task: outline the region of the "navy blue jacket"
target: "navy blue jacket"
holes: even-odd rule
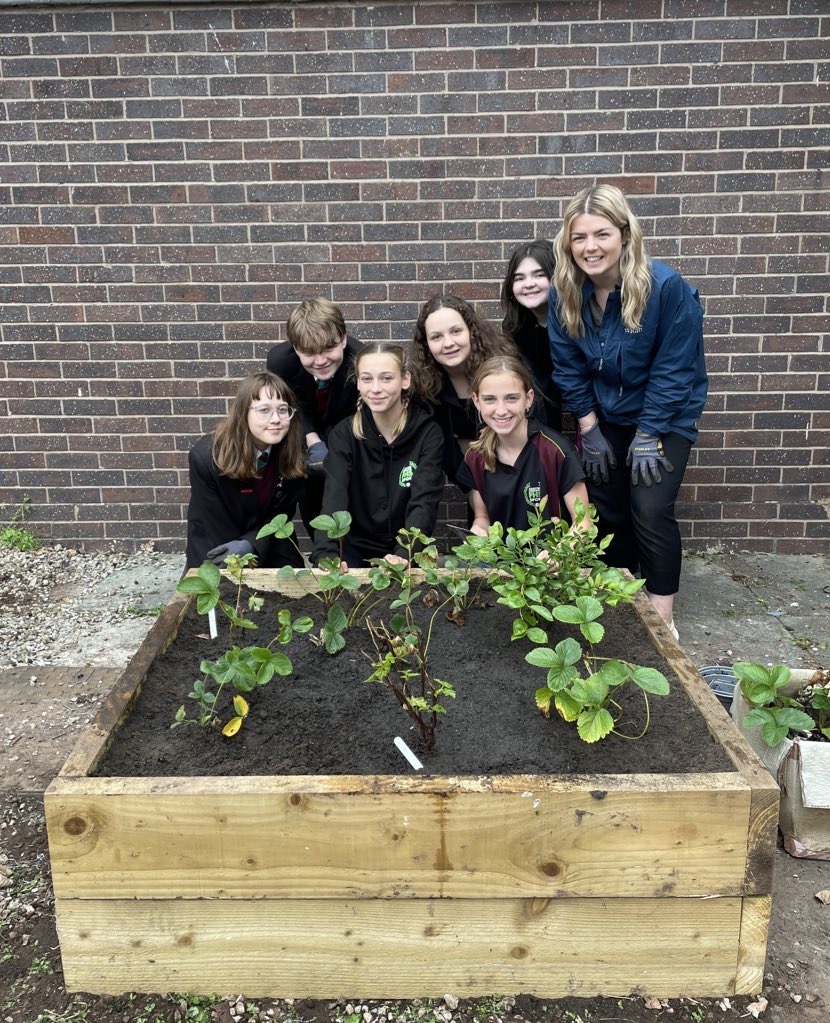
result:
[[[658,437],[673,432],[695,441],[697,434],[697,421],[705,405],[708,387],[703,348],[702,309],[697,289],[692,289],[675,270],[658,261],[651,262],[652,289],[638,330],[631,330],[623,325],[620,290],[609,294],[600,329],[594,328],[589,306],[593,286],[588,278],[583,285],[583,322],[586,334],[579,338],[570,338],[556,316],[556,291],[551,289],[548,323],[555,382],[561,390],[566,406],[578,419],[595,410],[600,417],[612,423],[637,426],[643,433]]]

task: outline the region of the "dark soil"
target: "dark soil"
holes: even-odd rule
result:
[[[399,774],[411,771],[392,741],[400,735],[415,749],[418,733],[390,691],[376,684],[362,684],[371,671],[366,651],[372,649],[365,628],[349,630],[346,649],[333,658],[304,634],[284,648],[293,662],[293,674],[250,693],[250,714],[241,731],[232,739],[190,723],[170,731],[177,708],[184,703],[189,716],[195,716],[195,703],[187,698],[203,658],[217,659],[227,646],[227,628],[220,622],[220,639],[210,641],[205,618],[189,613],[170,649],[153,665],[135,709],[98,770],[102,776],[146,776],[342,774]],[[615,734],[596,744],[586,745],[555,713],[547,720],[535,709],[534,692],[544,684],[545,672],[523,661],[530,644],[509,641],[513,614],[490,598],[467,611],[465,624],[457,627],[438,612],[429,652],[431,671],[455,685],[457,699],[445,699],[434,748],[420,755],[427,774],[450,776],[506,774],[665,773],[733,770],[731,763],[711,737],[704,722],[630,606],[605,611],[602,620],[606,630],[600,653],[664,671],[672,687],[669,697],[650,697],[651,719],[648,735],[636,743]],[[619,730],[628,735],[639,735],[646,720],[642,693],[629,683],[621,690]],[[286,598],[268,593],[262,612],[250,616],[260,624],[258,632],[246,632],[241,642],[265,646],[274,634],[277,609],[286,605]],[[307,614],[322,624],[321,604],[312,597],[290,603],[294,615]],[[548,629],[551,646],[568,634],[580,638],[577,630],[555,625]],[[229,693],[222,693],[221,723],[233,716]],[[377,608],[372,611],[373,621],[390,616]]]

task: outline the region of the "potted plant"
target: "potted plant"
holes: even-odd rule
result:
[[[761,759],[779,783],[781,790],[780,826],[785,846],[790,855],[830,860],[830,694],[830,672],[825,670],[793,669],[780,665],[769,667],[754,662],[737,662],[732,668],[741,685],[735,691],[732,707],[733,717]]]

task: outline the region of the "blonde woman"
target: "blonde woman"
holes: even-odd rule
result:
[[[577,417],[590,498],[597,508],[602,532],[615,534],[607,556],[609,563],[643,574],[647,595],[674,633],[673,602],[680,582],[681,542],[674,506],[708,392],[703,347],[702,310],[698,294],[669,266],[650,259],[645,250],[641,228],[622,192],[612,185],[601,185],[581,191],[568,205],[554,247],[556,261],[548,320],[554,375],[568,409]]]

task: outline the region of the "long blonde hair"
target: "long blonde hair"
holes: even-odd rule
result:
[[[562,227],[554,239],[555,267],[553,280],[557,295],[556,309],[559,320],[570,337],[582,337],[586,331],[582,315],[582,290],[585,274],[576,266],[571,251],[570,236],[574,220],[584,214],[602,216],[616,226],[622,234],[622,253],[620,261],[622,316],[625,326],[632,330],[638,330],[651,290],[651,261],[645,249],[641,227],[621,190],[614,185],[603,184],[580,191],[569,204],[564,214]]]
[[[526,367],[518,358],[501,356],[488,359],[480,365],[474,376],[470,388],[470,393],[477,396],[486,377],[493,374],[510,373],[519,379],[527,396],[533,389],[532,379]],[[478,438],[469,444],[469,448],[479,452],[483,457],[485,469],[490,472],[495,472],[498,440],[498,436],[494,430],[485,424],[482,428]]]
[[[377,341],[367,343],[359,352],[355,358],[352,372],[356,382],[359,375],[359,366],[364,357],[371,355],[390,355],[397,363],[401,376],[409,372],[407,361],[407,353],[402,345],[392,342]],[[408,389],[403,389],[401,393],[401,402],[402,406],[400,414],[392,429],[392,440],[396,439],[403,431],[408,419],[408,407],[412,392],[412,386]],[[353,435],[360,440],[365,440],[363,428],[362,401],[358,398],[358,406],[352,420]]]
[[[263,392],[272,400],[281,401],[297,410],[297,401],[292,389],[278,376],[266,370],[249,375],[242,380],[226,417],[215,429],[212,450],[212,458],[221,474],[233,479],[252,479],[262,477],[256,466],[258,451],[257,445],[248,427],[248,412]],[[279,444],[278,471],[286,479],[294,479],[306,476],[303,432],[300,415],[295,413],[289,424],[285,438]]]

